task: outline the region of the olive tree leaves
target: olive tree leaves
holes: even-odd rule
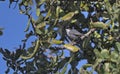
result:
[[[101,1],[101,0],[93,2],[94,1],[73,1],[53,0],[18,0],[19,9],[21,14],[27,16],[28,18],[28,22],[24,31],[26,32],[25,39],[21,41],[23,41],[23,47],[18,49],[22,50],[20,54],[18,54],[18,50],[15,51],[17,52],[11,53],[9,50],[3,49],[0,50],[4,57],[4,60],[8,61],[7,64],[9,64],[8,68],[6,72],[7,74],[9,71],[11,67],[17,74],[19,70],[22,74],[41,73],[47,74],[49,73],[53,74],[53,73],[57,74],[61,72],[62,73],[67,73],[67,72],[71,74],[76,73],[87,74],[91,74],[94,72],[107,74],[112,73],[116,74],[119,73],[120,69],[119,70],[120,66],[119,60],[120,61],[119,55],[120,49],[120,34],[119,36],[120,30],[120,25],[119,21],[120,11],[119,7],[120,4],[118,0],[114,1],[110,0],[111,1],[107,0]],[[69,38],[66,34],[66,30],[65,32],[66,27],[69,27],[77,30],[83,34],[83,36],[79,37],[78,40],[73,40]],[[81,68],[77,68],[79,61],[83,59],[87,59],[87,64],[83,65]],[[28,41],[30,37],[35,37],[35,40],[31,42],[32,45],[27,48],[26,46]],[[10,0],[10,6],[12,2],[16,2],[14,0]],[[11,56],[17,56],[14,60]],[[71,65],[70,69],[67,69],[68,65]],[[2,35],[2,30],[0,30],[0,35]],[[88,70],[88,68],[91,68],[91,71]],[[66,55],[70,55],[68,56],[66,58]],[[13,60],[11,61],[9,63],[9,60]],[[23,65],[24,64],[23,68],[21,65]],[[66,53],[66,51],[68,52],[70,53]]]

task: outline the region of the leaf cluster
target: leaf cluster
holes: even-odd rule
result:
[[[6,73],[8,73],[10,68],[12,68],[13,69],[15,73],[30,74],[50,74],[48,73],[55,74],[65,74],[63,73],[72,74],[91,74],[95,72],[99,74],[116,74],[120,73],[120,65],[119,61],[120,61],[119,55],[120,49],[120,12],[120,1],[118,0],[107,0],[101,1],[103,0],[93,1],[80,1],[74,0],[76,1],[58,0],[18,0],[18,6],[21,14],[28,16],[28,21],[26,29],[25,28],[26,35],[24,40],[22,40],[23,43],[22,48],[16,49],[16,52],[9,52],[11,51],[5,49],[1,49],[0,51],[3,55],[4,60],[7,62],[8,66]],[[65,32],[66,27],[69,27],[77,30],[83,34],[83,36],[79,37],[78,40],[73,40],[67,36],[66,31]],[[35,41],[31,42],[32,45],[28,48],[26,48],[27,41],[28,41],[30,37],[36,37]],[[77,66],[81,60],[87,59],[87,64],[83,65],[84,66],[78,69]],[[10,4],[15,1],[14,0],[10,0]],[[89,72],[88,68],[92,68]],[[70,70],[68,67],[70,64]],[[32,29],[29,28],[32,27]],[[19,51],[20,53],[17,52]],[[68,55],[70,56],[65,56]],[[19,63],[17,62],[20,61]]]

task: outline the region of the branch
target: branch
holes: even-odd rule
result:
[[[80,37],[82,40],[86,37],[88,37],[94,30],[95,32],[95,28],[91,28],[93,29],[89,29],[91,30],[87,32],[87,33]]]

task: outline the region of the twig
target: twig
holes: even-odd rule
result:
[[[86,37],[88,37],[94,30],[95,32],[95,28],[91,28],[93,29],[89,29],[91,30],[87,32],[87,33],[80,37],[82,40]]]
[[[36,26],[35,23],[35,22],[32,17],[31,14],[26,13],[27,16],[28,14],[28,18],[29,18],[34,31],[35,31]]]

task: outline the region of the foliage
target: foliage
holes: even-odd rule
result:
[[[3,30],[2,32],[3,28],[0,28],[0,36],[3,34]]]
[[[21,45],[17,50],[16,48],[16,52],[11,52],[7,49],[2,49],[2,47],[0,51],[3,55],[3,58],[6,62],[8,68],[5,73],[8,73],[10,69],[13,69],[15,74],[19,73],[26,74],[65,74],[63,73],[70,74],[93,74],[93,72],[97,72],[99,74],[119,74],[120,72],[120,40],[120,1],[118,0],[107,0],[101,1],[103,0],[93,1],[79,1],[75,0],[71,1],[65,0],[21,0],[13,1],[15,0],[10,0],[10,7],[13,2],[15,2],[19,7],[20,13],[26,16],[28,16],[28,22],[27,26],[25,30],[26,33],[26,37],[23,41],[23,45]],[[71,40],[66,34],[65,28],[68,26],[76,29],[80,32],[84,34],[84,35],[80,37],[77,41],[75,40]],[[37,38],[36,40],[32,42],[33,45],[28,48],[26,48],[26,43],[31,36],[36,36]],[[84,59],[85,59],[89,62],[79,69],[76,67],[80,61]],[[65,50],[66,50],[70,52],[69,56],[64,56],[67,54]],[[69,64],[71,69],[67,69]],[[91,68],[90,72],[87,68]],[[36,13],[36,16],[31,14]],[[32,26],[32,29],[29,29],[30,26]],[[85,15],[84,12],[88,12]],[[35,6],[36,12],[34,9]]]

